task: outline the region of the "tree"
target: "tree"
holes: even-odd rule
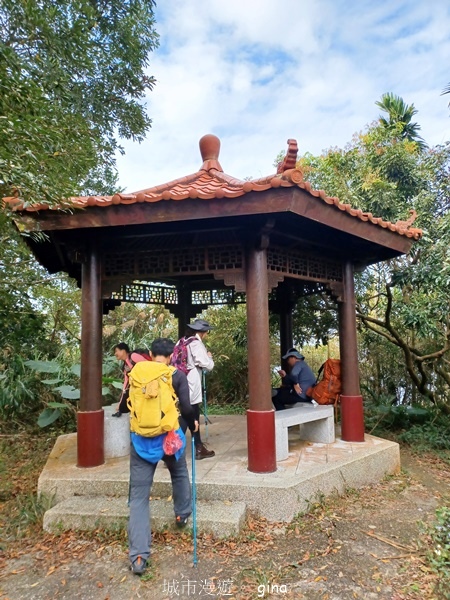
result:
[[[426,145],[418,133],[420,129],[420,125],[412,122],[412,117],[419,112],[415,109],[414,104],[410,105],[406,105],[402,98],[391,93],[382,94],[381,100],[374,103],[382,110],[388,114],[388,118],[380,116],[379,121],[382,125],[393,132],[398,133],[401,139],[405,139],[417,143],[418,148],[422,150],[426,148]]]
[[[142,102],[146,92],[154,87],[154,79],[146,74],[150,52],[158,45],[157,35],[154,30],[153,0],[57,0],[0,0],[0,197],[15,193],[28,203],[44,202],[50,204],[79,193],[113,193],[116,189],[115,152],[121,149],[118,138],[141,140],[151,124]]]
[[[153,0],[0,0],[0,197],[18,195],[27,204],[42,203],[52,204],[77,194],[113,193],[118,189],[114,154],[121,150],[119,138],[142,139],[151,124],[141,100],[154,84],[154,79],[146,74],[150,53],[157,45],[157,36],[154,30]],[[24,367],[23,360],[31,358],[56,358],[70,363],[76,360],[79,349],[79,291],[71,280],[63,274],[50,276],[37,264],[3,212],[0,216],[0,324],[3,335],[3,350],[0,365],[0,411],[30,414],[40,409],[44,394],[37,377]]]
[[[438,404],[444,412],[450,412],[450,324],[448,315],[450,272],[449,254],[450,236],[450,204],[449,199],[450,144],[418,152],[416,142],[398,135],[398,129],[387,127],[379,122],[357,136],[344,150],[333,148],[320,157],[304,156],[299,162],[313,187],[325,189],[328,194],[339,196],[340,200],[394,222],[405,217],[410,209],[415,209],[419,215],[417,225],[425,230],[422,240],[414,245],[408,256],[373,266],[357,278],[357,309],[361,327],[360,346],[361,366],[369,386],[376,382],[377,393],[408,403],[420,399]],[[388,356],[390,346],[392,361],[383,359],[378,368],[384,371],[382,381],[376,371],[380,348],[383,343],[387,350],[382,354]]]

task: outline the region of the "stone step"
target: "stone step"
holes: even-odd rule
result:
[[[67,530],[93,530],[98,528],[116,530],[125,529],[127,525],[129,510],[126,497],[117,498],[97,496],[74,496],[56,504],[44,514],[43,527],[45,531],[56,533]],[[244,526],[246,518],[246,506],[244,502],[203,501],[197,500],[197,532],[202,533],[209,533],[219,538],[237,535]],[[160,531],[170,528],[176,528],[174,519],[173,502],[168,499],[152,499],[150,503],[151,511],[151,527],[153,531]],[[192,516],[187,525],[188,531],[192,526]]]

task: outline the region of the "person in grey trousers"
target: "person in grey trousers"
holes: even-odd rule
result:
[[[150,493],[156,468],[160,459],[164,462],[170,473],[176,525],[181,528],[185,526],[192,511],[191,489],[185,454],[186,443],[184,434],[188,426],[192,434],[197,431],[198,425],[193,408],[190,403],[189,388],[186,375],[177,369],[172,375],[172,384],[179,402],[180,418],[180,428],[176,431],[184,440],[183,447],[173,455],[166,455],[162,447],[166,434],[153,437],[144,437],[131,432],[130,465],[130,494],[129,503],[130,511],[128,529],[130,570],[137,575],[142,575],[147,567],[150,554],[151,541],[150,518]],[[166,338],[159,338],[154,341],[151,347],[152,360],[169,365],[175,343]]]

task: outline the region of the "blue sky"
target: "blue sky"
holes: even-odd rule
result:
[[[155,12],[161,47],[150,55],[149,73],[156,77],[157,84],[146,100],[147,111],[154,124],[143,143],[124,142],[125,156],[118,156],[119,184],[130,192],[160,184],[197,171],[202,165],[197,143],[204,134],[213,133],[221,139],[220,162],[225,172],[238,178],[257,178],[274,172],[273,162],[278,153],[285,150],[287,138],[297,139],[300,153],[318,154],[330,147],[344,147],[356,133],[378,118],[380,112],[375,103],[385,91],[395,93],[418,110],[415,120],[421,125],[421,135],[429,145],[435,145],[450,140],[450,95],[442,96],[441,92],[450,81],[450,2],[446,0],[277,0],[161,0]]]

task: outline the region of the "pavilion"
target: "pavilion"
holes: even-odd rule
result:
[[[414,217],[394,224],[352,207],[311,188],[297,166],[297,142],[288,139],[288,150],[276,173],[259,179],[242,181],[224,173],[219,161],[220,140],[214,135],[206,135],[200,141],[202,164],[198,172],[138,192],[74,198],[57,206],[43,204],[27,206],[17,197],[3,199],[13,211],[21,231],[46,235],[26,237],[27,242],[38,261],[51,273],[66,271],[82,289],[81,394],[77,423],[79,467],[96,467],[104,463],[104,420],[102,404],[102,315],[124,301],[164,304],[178,319],[180,335],[191,318],[210,305],[245,301],[247,312],[249,405],[247,413],[248,470],[257,474],[276,471],[274,414],[271,398],[269,335],[269,309],[279,315],[282,354],[292,345],[292,309],[301,294],[325,291],[337,302],[342,373],[341,417],[343,441],[364,441],[363,403],[359,385],[354,287],[354,273],[372,264],[408,253],[414,241],[420,238],[421,230],[411,227]]]

